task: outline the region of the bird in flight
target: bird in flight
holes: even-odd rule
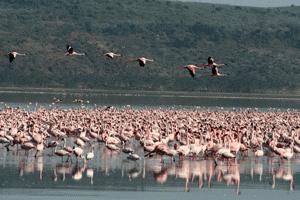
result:
[[[192,64],[188,64],[190,65],[185,65],[184,68],[188,70],[192,78],[195,78],[197,68],[198,69],[199,69],[201,68],[197,66]]]
[[[134,59],[128,61],[137,61],[138,62],[140,67],[144,67],[145,66],[147,62],[154,62],[154,60],[153,59],[149,59],[144,57],[141,57]]]
[[[19,53],[15,51],[12,51],[7,54],[7,55],[9,59],[9,62],[12,63],[15,58],[16,60],[17,55],[21,56],[25,56],[26,54]]]
[[[64,54],[67,56],[78,56],[76,55],[81,56],[85,55],[85,53],[78,53],[74,51],[73,47],[72,47],[69,45],[66,46],[67,52]]]
[[[115,57],[119,57],[122,55],[120,54],[115,53],[111,52],[107,52],[109,53],[106,53],[103,55],[109,58],[112,59]]]
[[[224,74],[219,73],[218,68],[218,67],[226,65],[227,64],[219,64],[215,63],[215,62],[213,57],[209,56],[207,60],[209,61],[205,64],[201,64],[197,66],[205,67],[203,68],[208,67],[212,67],[212,74],[209,76],[227,76]]]

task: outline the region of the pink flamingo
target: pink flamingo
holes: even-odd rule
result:
[[[218,67],[226,65],[227,64],[218,64],[214,62],[214,58],[210,56],[208,58],[208,63],[206,64],[202,64],[199,66],[206,67],[212,67],[212,72],[211,76],[227,76],[224,74],[220,74],[218,71]]]
[[[196,73],[196,69],[197,69],[201,68],[196,66],[197,65],[190,64],[183,67],[186,68],[189,72],[192,78],[195,78]]]

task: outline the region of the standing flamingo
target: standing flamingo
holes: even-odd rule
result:
[[[69,45],[66,46],[67,52],[64,54],[67,56],[77,56],[75,55],[82,56],[86,54],[84,53],[78,53],[74,51],[73,47],[72,47]]]
[[[24,56],[27,54],[24,54],[13,51],[11,52],[10,52],[7,54],[9,58],[9,62],[12,63],[15,58],[16,60],[17,55]]]
[[[126,158],[133,161],[135,161],[140,160],[140,156],[136,154],[132,153],[129,153],[128,157]]]

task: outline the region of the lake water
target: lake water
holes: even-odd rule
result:
[[[25,90],[18,89],[12,90],[1,89],[0,92],[0,102],[2,102],[2,107],[5,103],[11,106],[29,105],[28,104],[50,107],[76,107],[80,105],[73,102],[76,99],[84,100],[84,105],[90,107],[101,105],[126,106],[129,105],[137,107],[174,107],[179,108],[183,107],[192,108],[198,107],[216,109],[221,110],[219,109],[258,108],[264,110],[271,109],[300,109],[300,95],[287,95],[253,94],[214,93],[189,92],[151,92],[129,91],[101,91],[83,90],[79,91],[75,90],[43,90],[39,89]],[[63,100],[60,103],[52,104],[54,97]]]
[[[12,151],[6,152],[2,148],[0,162],[0,175],[1,179],[0,190],[0,199],[58,199],[62,198],[105,199],[130,199],[139,197],[146,199],[159,198],[152,195],[160,195],[159,199],[190,199],[194,198],[229,199],[271,198],[278,199],[282,198],[297,199],[300,194],[298,188],[300,184],[300,158],[296,158],[291,161],[285,161],[275,157],[255,158],[251,155],[237,161],[225,162],[218,161],[216,166],[213,160],[199,158],[195,160],[178,160],[174,162],[165,157],[163,164],[159,158],[143,158],[144,152],[140,148],[137,152],[142,158],[139,162],[129,161],[124,153],[113,153],[105,148],[103,144],[95,146],[95,159],[85,164],[83,161],[76,162],[75,157],[72,162],[63,161],[59,158],[51,156],[51,151],[44,152],[44,156],[34,157],[33,151],[27,157],[22,150],[17,153]],[[229,178],[232,173],[241,178],[239,183]]]
[[[195,160],[186,160],[173,162],[166,158],[162,164],[159,158],[144,158],[144,152],[136,145],[137,153],[143,158],[139,161],[135,162],[126,159],[126,155],[122,153],[118,154],[110,152],[103,145],[97,145],[95,149],[95,159],[85,164],[81,161],[77,164],[74,158],[72,163],[63,161],[59,158],[53,157],[50,151],[45,152],[43,156],[35,158],[32,152],[28,157],[22,151],[18,152],[12,151],[7,152],[0,143],[0,199],[100,199],[190,199],[204,198],[209,199],[288,199],[300,199],[300,193],[298,188],[300,184],[300,160],[299,156],[290,161],[285,161],[272,157],[255,158],[251,155],[228,163],[219,162],[216,166],[214,160],[199,158]],[[38,90],[15,90],[0,90],[0,107],[9,106],[20,106],[33,110],[38,106],[50,108],[57,107],[65,108],[90,107],[101,105],[144,107],[168,107],[176,109],[187,108],[226,110],[251,109],[257,108],[262,111],[275,110],[300,110],[300,95],[269,95],[225,94],[177,93],[169,92],[165,93],[151,92],[90,91]],[[62,103],[53,103],[53,97],[62,99]],[[74,103],[74,99],[84,99],[84,104]],[[240,182],[235,181],[234,177],[240,177]]]

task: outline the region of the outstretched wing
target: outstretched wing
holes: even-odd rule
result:
[[[104,56],[109,57],[107,58],[113,59],[114,55],[113,54],[109,52],[110,53],[105,53]]]
[[[140,67],[144,67],[146,63],[144,63],[146,62],[140,59],[138,59],[138,60]]]
[[[190,74],[192,78],[195,78],[196,73],[196,69],[194,67],[188,66],[184,68],[186,68],[189,72],[189,74]]]
[[[15,58],[13,54],[11,53],[8,54],[9,60],[9,62],[12,63]]]

